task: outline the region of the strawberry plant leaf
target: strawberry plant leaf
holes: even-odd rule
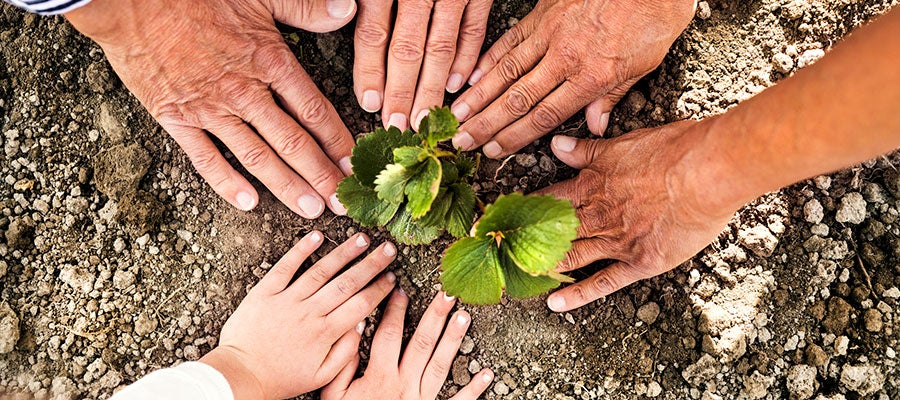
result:
[[[475,197],[475,193],[471,186],[466,183],[459,182],[452,185],[448,188],[448,194],[444,197],[452,197],[446,216],[446,229],[454,236],[459,238],[468,235],[474,218]]]
[[[376,192],[370,187],[364,186],[354,175],[343,179],[339,184],[337,188],[337,194],[340,201],[347,208],[349,216],[364,226],[369,227],[382,226],[388,223],[398,210],[400,204],[395,204],[383,201],[379,199]]]
[[[380,128],[359,138],[352,151],[351,162],[353,173],[364,186],[374,187],[374,181],[380,172],[389,164],[393,163],[393,149],[404,146],[412,146],[421,145],[423,139],[420,135],[411,133],[411,131],[402,132],[395,127],[391,127],[387,130]]]
[[[435,107],[431,109],[429,114],[420,121],[419,131],[424,137],[430,148],[434,148],[439,142],[450,139],[457,133],[458,129],[459,123],[455,116],[450,112],[449,108],[444,107],[440,108]]]
[[[448,196],[447,193],[448,189],[445,187],[441,187],[437,197],[435,199],[428,213],[416,221],[420,224],[420,225],[442,229],[446,228],[447,223],[446,218],[447,213],[452,203],[452,197]]]
[[[502,244],[499,252],[499,258],[506,285],[506,292],[510,297],[517,298],[526,298],[536,296],[544,293],[560,285],[560,281],[549,276],[534,276],[530,275],[518,267],[508,256],[509,250],[504,248],[507,244]]]
[[[404,191],[409,180],[413,177],[415,173],[413,169],[407,168],[399,164],[388,164],[378,175],[374,181],[376,191],[378,198],[394,204],[402,204]]]
[[[484,215],[475,227],[475,237],[498,237],[508,245],[504,247],[510,259],[524,271],[531,275],[544,275],[553,270],[571,248],[571,242],[576,239],[579,221],[569,200],[559,200],[551,195],[539,196],[526,196],[516,193],[498,197],[496,202],[486,208]]]
[[[400,243],[414,245],[430,243],[438,238],[442,230],[441,228],[423,226],[419,224],[413,219],[411,214],[405,206],[401,206],[394,218],[387,226],[388,230]]]
[[[421,148],[413,146],[403,146],[393,150],[393,162],[408,168],[420,163],[424,159],[423,154],[427,157],[427,155]]]
[[[458,177],[461,179],[470,177],[474,175],[475,169],[476,161],[471,158],[460,154],[456,162],[456,167],[458,171]]]
[[[449,294],[457,297],[471,304],[496,304],[502,295],[503,281],[503,275],[498,259],[497,248],[491,238],[482,238],[466,237],[456,242],[447,249],[442,261],[443,272],[440,279],[444,290]]]
[[[409,181],[405,188],[405,192],[407,196],[407,208],[410,212],[413,218],[419,219],[426,214],[430,209],[434,200],[439,193],[442,171],[440,162],[435,157],[430,157],[418,166],[415,174],[409,178]]]

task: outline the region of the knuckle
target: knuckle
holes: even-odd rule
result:
[[[356,291],[357,286],[356,279],[349,276],[345,276],[335,282],[338,293],[344,296],[348,296],[353,295]]]
[[[205,172],[216,170],[219,165],[218,161],[219,161],[220,154],[212,150],[202,150],[195,153],[192,159],[192,163],[198,171]]]
[[[456,42],[442,38],[440,39],[436,39],[430,40],[425,50],[428,57],[433,58],[437,60],[444,61],[452,59],[455,55],[456,49]]]
[[[532,123],[535,128],[541,131],[548,131],[553,129],[559,125],[563,121],[564,117],[556,106],[546,102],[542,102],[536,106],[533,112],[534,116],[532,119]]]
[[[404,38],[394,38],[390,47],[390,52],[393,57],[400,61],[407,62],[407,63],[420,62],[423,56],[424,52],[423,48],[417,43],[411,40]]]
[[[300,115],[301,120],[310,125],[318,125],[323,123],[328,119],[329,109],[327,101],[321,95],[313,95],[306,99],[303,105],[301,106]]]
[[[320,190],[324,188],[333,188],[337,183],[332,184],[333,177],[326,168],[317,168],[314,173],[308,173],[303,176],[312,187]]]
[[[581,53],[577,44],[569,39],[561,43],[557,49],[557,54],[555,55],[561,62],[570,67],[576,67],[581,64],[582,60]]]
[[[261,168],[268,163],[270,159],[269,154],[270,156],[269,149],[263,144],[253,144],[246,148],[241,155],[240,160],[243,165],[249,170]]]
[[[421,92],[420,94],[426,99],[443,99],[444,89],[443,87],[427,85],[423,85],[420,90]],[[428,104],[427,106],[433,106]]]
[[[381,333],[386,340],[393,342],[400,341],[402,338],[403,332],[403,328],[400,324],[392,323],[382,323],[381,328],[380,326]]]
[[[589,283],[592,296],[586,301],[593,301],[597,297],[614,292],[617,286],[610,275],[601,273],[596,275],[590,279]]]
[[[411,344],[414,350],[418,352],[425,353],[430,353],[434,346],[435,340],[432,336],[425,334],[417,334],[413,339]]]
[[[308,135],[296,132],[294,133],[286,134],[280,137],[277,141],[275,147],[278,153],[283,157],[291,157],[305,153],[310,147],[313,141]]]
[[[434,368],[430,368],[430,372],[434,378],[442,379],[447,373],[450,369],[451,365],[449,361],[444,359],[438,358],[432,358],[430,362]]]
[[[510,114],[518,118],[526,114],[530,110],[533,96],[530,96],[524,86],[517,86],[512,88],[511,88],[503,104],[506,111]]]
[[[314,267],[309,270],[309,274],[312,281],[319,285],[323,284],[328,281],[331,277],[325,269],[318,267]]]
[[[486,26],[478,23],[475,21],[467,21],[460,27],[460,41],[472,42],[479,43],[483,42],[486,34]]]
[[[366,23],[357,24],[356,33],[356,42],[366,47],[379,49],[384,47],[386,45],[389,35],[387,29],[376,24]]]
[[[392,89],[387,92],[386,98],[389,98],[396,102],[405,103],[410,103],[414,100],[414,95],[411,90],[401,89]]]
[[[522,73],[524,68],[522,67],[520,63],[517,59],[510,55],[511,56],[504,57],[500,62],[498,71],[501,77],[502,78],[508,81],[512,81],[517,79]]]

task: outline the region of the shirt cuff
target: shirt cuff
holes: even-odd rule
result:
[[[234,400],[233,394],[227,380],[218,370],[207,364],[200,362],[186,362],[175,367],[155,371],[115,394],[110,400],[155,400],[159,399],[176,400]]]
[[[30,12],[42,15],[53,15],[62,14],[74,10],[87,4],[92,0],[4,0],[11,4]]]

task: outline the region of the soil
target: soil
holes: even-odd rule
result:
[[[311,229],[322,229],[330,243],[319,255],[361,228],[348,219],[327,214],[315,221],[303,221],[262,190],[258,209],[240,213],[216,196],[194,171],[187,158],[120,83],[97,47],[59,18],[40,18],[0,4],[0,181],[0,398],[78,399],[103,397],[155,369],[198,358],[214,345],[222,324],[247,291],[299,236]],[[482,366],[492,366],[497,377],[485,397],[491,399],[578,399],[646,397],[708,399],[743,398],[900,399],[900,373],[897,366],[900,291],[900,154],[892,154],[766,195],[741,210],[714,244],[670,273],[637,284],[579,310],[555,315],[544,306],[545,297],[485,307],[464,306],[475,318],[444,390],[449,397]],[[848,31],[886,11],[893,1],[802,0],[701,1],[695,19],[659,68],[639,83],[613,111],[611,134],[720,113],[818,59]],[[317,35],[285,29],[285,36],[306,68],[355,132],[366,132],[381,121],[359,109],[351,90],[352,26],[335,33]],[[552,157],[545,137],[504,162],[485,161],[477,177],[478,194],[485,202],[510,191],[530,191],[573,176],[575,172]],[[417,321],[438,284],[439,257],[450,240],[443,238],[433,246],[402,246],[395,268],[402,286],[414,299],[408,321]],[[514,0],[494,4],[487,43],[493,42],[532,7],[532,3]],[[556,131],[577,136],[589,136],[581,114]],[[365,230],[378,242],[390,239],[385,230]],[[375,315],[367,327],[364,351],[371,337]]]

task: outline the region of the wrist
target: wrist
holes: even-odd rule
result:
[[[89,4],[63,15],[75,29],[99,44],[106,50],[106,46],[125,44],[130,42],[131,30],[128,26],[136,24],[140,20],[154,21],[154,17],[143,15],[144,19],[139,19],[137,13],[137,5],[131,0],[92,0]],[[145,14],[150,7],[145,6],[141,8],[141,14]],[[157,0],[148,3],[157,3]]]
[[[214,349],[202,357],[199,361],[211,366],[221,373],[227,380],[232,391],[235,400],[254,399],[254,400],[267,398],[261,382],[258,378],[247,365],[245,361],[246,357],[241,351],[230,346],[219,346]]]

